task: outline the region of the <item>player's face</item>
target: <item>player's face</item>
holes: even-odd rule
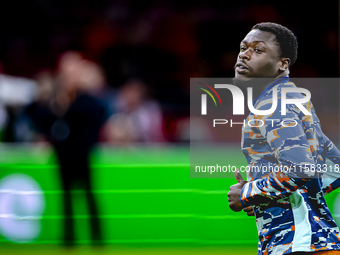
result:
[[[280,73],[279,70],[280,65],[282,64],[280,60],[280,49],[275,40],[276,36],[269,32],[253,29],[255,30],[250,31],[243,40],[240,45],[240,52],[237,59],[237,63],[235,65],[235,79],[242,81],[248,81],[254,78],[274,78],[278,77]]]

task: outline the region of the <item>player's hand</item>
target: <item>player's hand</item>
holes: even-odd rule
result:
[[[243,207],[241,203],[240,197],[243,186],[247,183],[247,181],[243,179],[238,169],[237,168],[234,174],[235,174],[235,179],[237,180],[237,184],[231,186],[230,189],[230,190],[227,195],[228,195],[228,197],[229,207],[234,211],[240,211],[244,208]]]
[[[253,206],[249,206],[242,209],[244,210],[242,211],[246,212],[248,216],[255,216],[254,209],[253,211]]]

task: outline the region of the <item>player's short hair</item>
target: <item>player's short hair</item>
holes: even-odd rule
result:
[[[251,30],[258,29],[262,31],[266,31],[272,33],[276,36],[276,41],[281,50],[281,57],[289,58],[291,62],[290,63],[290,67],[296,61],[297,57],[298,44],[296,36],[294,35],[292,31],[285,27],[279,24],[275,23],[267,22],[263,22],[265,23],[259,23],[253,26]]]

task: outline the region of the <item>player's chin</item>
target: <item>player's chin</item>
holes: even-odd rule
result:
[[[235,77],[233,79],[233,83],[236,85],[240,85],[240,86],[245,83],[251,80],[251,79],[248,75],[242,74],[238,74],[240,73],[235,72]]]
[[[238,73],[240,72],[235,71],[235,78],[241,81],[247,81],[251,79],[251,74],[248,69],[247,72],[243,73]]]

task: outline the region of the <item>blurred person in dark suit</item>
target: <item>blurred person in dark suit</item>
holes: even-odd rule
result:
[[[96,93],[104,88],[104,84],[105,78],[98,65],[83,58],[79,52],[69,51],[60,56],[56,80],[52,90],[41,90],[46,94],[38,96],[38,100],[27,108],[27,112],[33,123],[38,130],[43,133],[55,149],[59,163],[62,185],[64,192],[64,212],[65,216],[64,227],[64,244],[73,246],[75,237],[71,193],[74,184],[78,183],[82,185],[85,191],[91,222],[91,232],[93,244],[102,244],[102,233],[98,216],[98,212],[91,185],[91,175],[89,157],[92,148],[98,141],[100,132],[109,115],[106,107],[104,103],[96,97]]]

